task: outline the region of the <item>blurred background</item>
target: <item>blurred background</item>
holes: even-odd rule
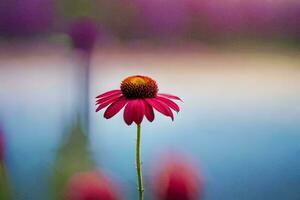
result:
[[[95,96],[110,89],[117,89],[124,77],[138,74],[150,76],[157,81],[160,91],[180,96],[185,101],[180,104],[181,110],[173,122],[157,114],[154,123],[144,122],[142,129],[142,154],[146,199],[164,199],[158,195],[154,185],[164,185],[156,172],[162,170],[166,175],[181,173],[181,180],[188,189],[182,192],[195,194],[182,200],[266,200],[300,200],[300,194],[300,105],[300,1],[292,0],[98,0],[0,0],[0,199],[35,200],[62,199],[81,200],[68,195],[74,190],[87,193],[98,190],[76,189],[83,187],[76,182],[76,177],[83,183],[99,184],[94,178],[104,181],[105,191],[112,195],[110,199],[137,199],[135,164],[135,127],[125,125],[121,114],[110,120],[105,120],[100,113],[95,113]],[[163,167],[170,165],[179,166],[193,173],[184,173],[176,167]],[[172,158],[169,164],[164,165],[165,157]],[[101,171],[100,175],[95,175],[94,171]],[[75,179],[68,180],[77,174]]]

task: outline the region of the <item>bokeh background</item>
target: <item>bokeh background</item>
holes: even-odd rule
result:
[[[122,199],[137,199],[135,167],[135,126],[126,126],[120,114],[110,120],[105,120],[100,113],[95,113],[94,97],[105,91],[118,88],[122,79],[130,75],[140,74],[152,77],[158,82],[160,91],[178,95],[185,101],[180,104],[181,109],[174,122],[157,114],[154,123],[144,122],[142,128],[142,154],[146,199],[155,199],[152,185],[156,168],[160,168],[164,155],[176,155],[180,158],[185,157],[200,175],[203,186],[198,199],[211,200],[296,200],[300,199],[300,105],[300,1],[294,0],[105,0],[1,0],[0,5],[0,139],[1,199],[33,200],[62,199],[68,179],[78,172],[97,169],[102,171],[113,180]]]

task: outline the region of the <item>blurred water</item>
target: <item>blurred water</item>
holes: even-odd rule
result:
[[[182,109],[173,122],[157,113],[155,121],[151,123],[145,121],[142,126],[142,153],[144,174],[146,186],[146,196],[150,196],[151,169],[159,166],[158,162],[161,155],[169,151],[176,151],[184,153],[191,157],[200,168],[205,180],[205,199],[213,200],[284,199],[295,200],[300,198],[300,162],[298,158],[300,153],[299,139],[300,97],[300,65],[299,53],[282,52],[278,53],[241,52],[227,53],[223,51],[207,52],[202,51],[196,52],[167,50],[104,50],[96,51],[91,62],[92,67],[90,91],[90,140],[94,157],[98,165],[109,173],[121,186],[125,199],[136,199],[135,148],[136,127],[124,125],[121,113],[110,120],[106,120],[98,113],[94,112],[94,96],[107,90],[118,88],[121,80],[128,75],[141,74],[150,76],[157,80],[161,91],[183,97],[184,103],[179,103]],[[48,185],[52,164],[63,134],[77,115],[78,97],[82,92],[77,90],[79,77],[75,70],[78,63],[69,52],[55,49],[45,52],[37,50],[2,54],[0,62],[0,119],[4,128],[8,148],[6,155],[8,168],[14,187],[16,199],[29,199],[33,200],[48,199]]]
[[[61,142],[62,136],[67,130],[71,123],[77,115],[77,111],[74,106],[78,104],[75,98],[76,78],[76,73],[74,69],[74,64],[71,60],[70,53],[59,48],[46,48],[42,48],[21,50],[13,49],[8,49],[2,52],[0,63],[0,121],[3,127],[6,140],[6,163],[13,187],[14,193],[14,198],[22,200],[29,199],[33,200],[44,199],[48,199],[49,178],[52,172],[52,166],[58,146]]]

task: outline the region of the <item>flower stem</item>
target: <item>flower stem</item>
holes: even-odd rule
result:
[[[144,191],[142,177],[142,165],[140,157],[140,146],[141,134],[140,136],[141,130],[141,126],[139,123],[137,126],[137,135],[136,152],[136,168],[138,180],[138,186],[139,196],[139,200],[143,200],[143,193]]]

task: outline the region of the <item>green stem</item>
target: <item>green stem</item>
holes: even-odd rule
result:
[[[138,186],[139,196],[139,200],[143,200],[143,193],[144,191],[142,177],[142,170],[141,165],[142,165],[140,157],[140,146],[141,134],[140,136],[141,130],[141,124],[137,125],[137,135],[136,152],[136,168],[138,180]]]

